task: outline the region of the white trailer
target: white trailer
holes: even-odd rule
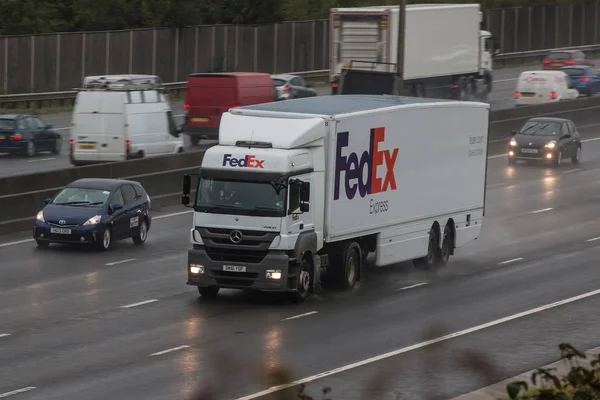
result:
[[[337,283],[349,290],[360,277],[362,265],[368,254],[374,252],[377,267],[413,259],[416,267],[427,269],[445,265],[454,250],[479,237],[484,215],[489,105],[482,103],[424,99],[408,97],[349,95],[300,99],[235,108],[224,114],[220,125],[219,144],[206,150],[198,179],[191,233],[191,249],[188,254],[188,284],[197,286],[202,296],[215,296],[220,288],[252,289],[289,292],[295,300],[301,301],[318,283]],[[188,174],[184,178],[183,203],[189,206],[191,179]]]
[[[482,15],[479,4],[412,4],[406,6],[405,27],[404,73],[405,93],[419,97],[432,97],[468,100],[476,98],[484,100],[492,88],[492,55],[499,52],[490,32],[480,30]],[[330,15],[330,77],[332,84],[332,93],[336,94],[342,68],[365,69],[396,73],[399,20],[399,6],[371,6],[350,8],[333,8]]]

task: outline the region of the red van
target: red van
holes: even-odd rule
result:
[[[182,127],[183,131],[190,136],[192,144],[196,145],[200,138],[213,139],[218,139],[218,130],[222,114],[231,108],[248,105],[271,102],[275,100],[274,84],[269,74],[249,72],[231,72],[229,73],[194,73],[189,75],[186,87],[185,102],[184,106],[186,110],[185,121]]]

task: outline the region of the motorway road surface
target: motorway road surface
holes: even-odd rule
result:
[[[489,155],[486,215],[481,239],[458,250],[446,268],[436,273],[418,272],[409,263],[377,269],[367,268],[363,281],[351,292],[324,292],[300,305],[289,304],[276,295],[256,295],[224,290],[213,301],[200,300],[195,288],[184,285],[191,213],[180,206],[157,213],[146,244],[138,248],[127,240],[104,254],[58,246],[40,251],[25,232],[0,238],[0,397],[37,400],[92,399],[188,399],[201,385],[220,385],[218,399],[235,399],[268,389],[260,374],[283,365],[291,366],[295,377],[313,381],[309,389],[315,395],[323,385],[334,387],[334,399],[379,399],[447,399],[556,360],[556,345],[566,341],[584,349],[599,346],[600,321],[595,317],[600,306],[600,226],[596,220],[600,210],[600,129],[582,130],[584,140],[581,165],[566,162],[557,168],[521,164],[510,168],[503,154]],[[481,353],[492,360],[497,369],[479,377],[456,363],[468,351]],[[474,370],[485,373],[485,369],[472,361]],[[422,342],[441,337],[435,345]]]
[[[0,177],[21,174],[25,174],[37,172],[71,167],[68,156],[68,144],[69,128],[71,121],[71,113],[68,112],[41,116],[46,123],[51,124],[60,132],[64,135],[62,154],[57,156],[47,153],[42,153],[30,159],[24,157],[19,155],[10,156],[5,154],[0,155]],[[499,109],[513,107],[513,95],[518,74],[525,70],[532,69],[532,66],[526,67],[500,69],[495,72],[493,91],[490,96],[490,103],[493,109]],[[183,122],[181,118],[184,111],[182,101],[172,102],[173,113],[179,117],[179,123]],[[316,87],[318,95],[326,95],[330,93],[329,87]],[[191,148],[188,138],[184,136],[186,148]],[[201,144],[214,144],[216,141],[202,141]]]

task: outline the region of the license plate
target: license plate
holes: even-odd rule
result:
[[[553,63],[552,66],[558,67],[562,66],[562,63]]]
[[[525,93],[527,94],[522,94],[522,97],[535,97],[535,94],[533,93]]]
[[[94,144],[80,144],[79,147],[79,149],[91,150],[96,149],[96,145]]]
[[[194,122],[208,122],[209,120],[209,118],[191,118],[191,121]]]
[[[246,267],[244,266],[227,265],[223,265],[223,271],[232,272],[246,272]]]
[[[6,137],[4,135],[0,135],[0,140],[4,140]]]
[[[527,153],[531,153],[536,154],[538,153],[538,149],[529,149],[525,148],[520,150],[522,151],[520,152]]]
[[[71,233],[71,229],[61,228],[56,228],[52,227],[50,230],[51,233],[57,234],[70,235]]]

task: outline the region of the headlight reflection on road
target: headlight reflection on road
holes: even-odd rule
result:
[[[266,373],[269,375],[277,370],[281,365],[280,355],[279,353],[282,347],[282,343],[283,329],[279,326],[273,326],[264,337],[264,343],[265,355],[266,359],[265,362]]]

